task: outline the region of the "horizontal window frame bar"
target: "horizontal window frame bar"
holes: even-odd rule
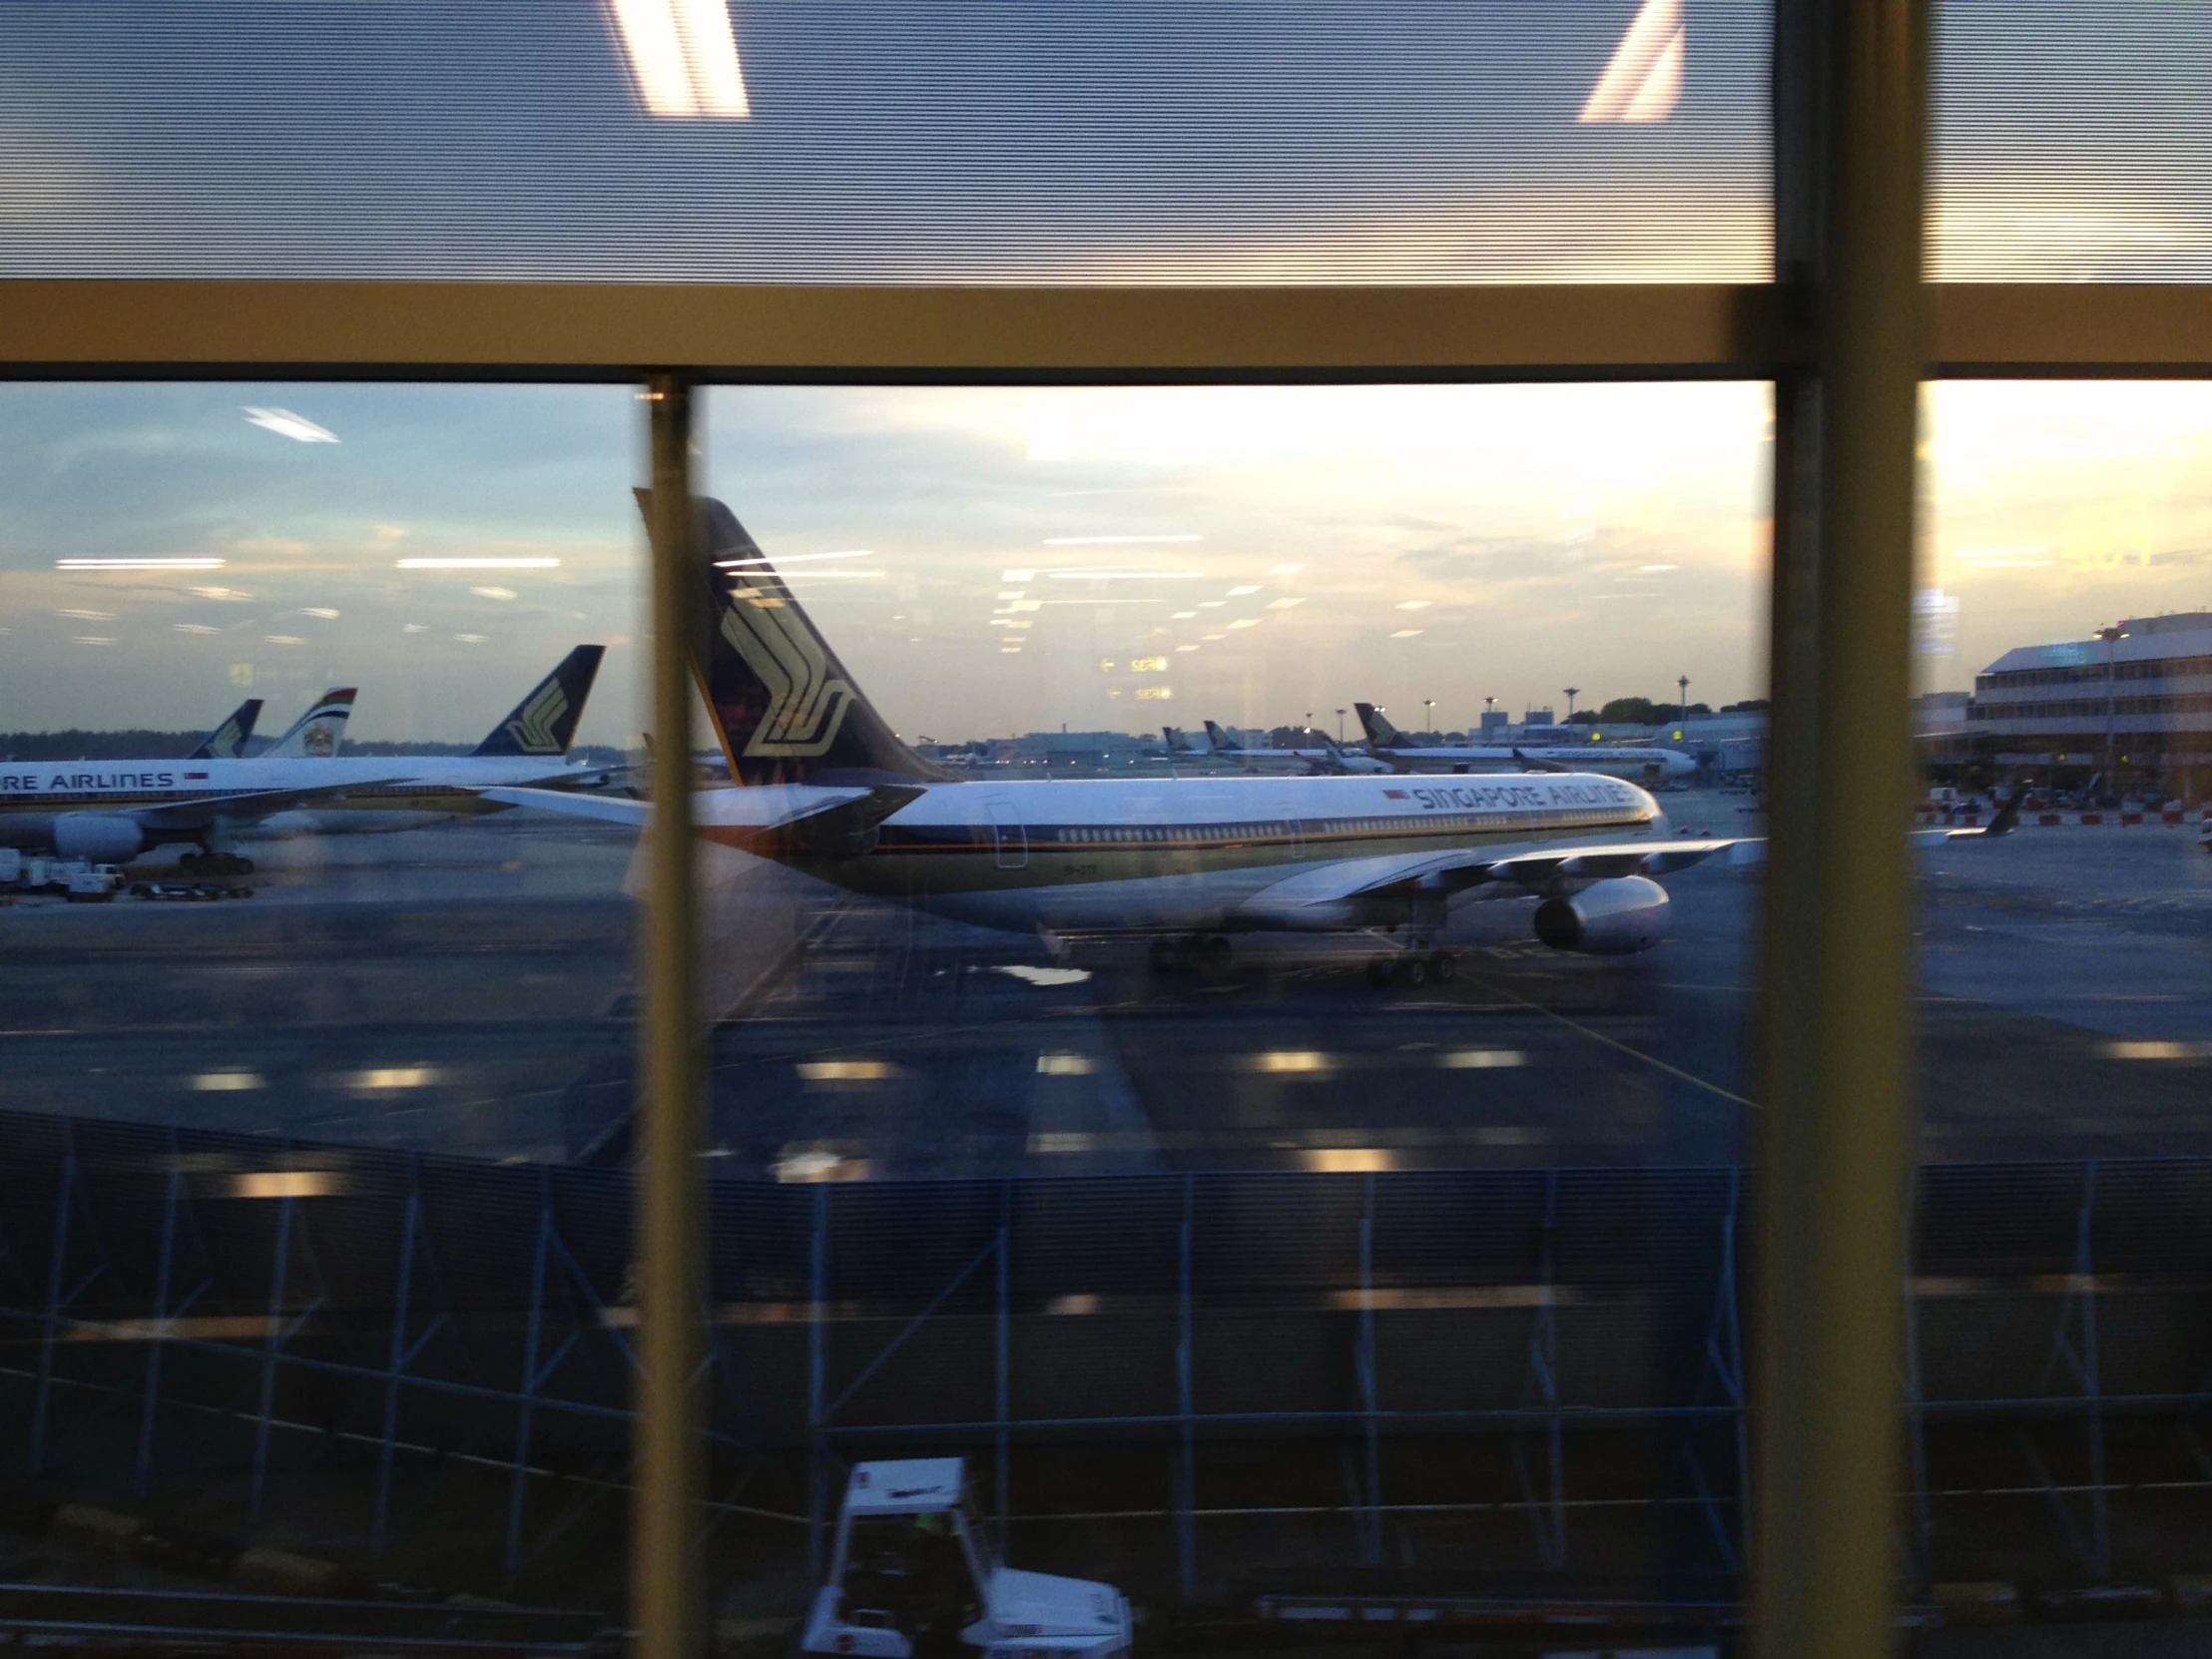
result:
[[[100,280],[0,279],[0,375],[18,378],[385,378],[627,380],[676,364],[700,381],[1166,381],[1767,378],[1810,360],[1789,291],[1774,283],[1244,287],[796,286],[533,282]],[[2212,284],[1930,284],[1930,359],[1936,377],[2212,375]]]

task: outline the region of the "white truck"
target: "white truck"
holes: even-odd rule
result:
[[[895,1659],[973,1658],[973,1649],[990,1659],[1117,1659],[1130,1649],[1131,1617],[1128,1600],[1110,1585],[1000,1566],[966,1498],[964,1458],[945,1457],[862,1462],[852,1466],[840,1510],[829,1580],[818,1592],[799,1644],[801,1653]]]

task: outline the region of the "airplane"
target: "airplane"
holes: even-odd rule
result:
[[[263,699],[248,699],[217,728],[210,732],[185,758],[189,760],[236,759],[243,755],[264,706]]]
[[[1366,703],[1354,704],[1368,739],[1370,754],[1398,772],[1482,773],[1559,770],[1620,778],[1650,787],[1695,777],[1697,762],[1677,751],[1657,747],[1588,745],[1530,748],[1486,746],[1414,746],[1386,720],[1381,707]]]
[[[506,810],[480,793],[487,786],[512,783],[552,789],[583,787],[601,781],[601,769],[571,767],[564,759],[605,649],[598,645],[577,646],[468,757],[334,757],[338,737],[355,695],[349,687],[328,692],[268,752],[245,760],[126,760],[68,764],[0,763],[0,845],[118,863],[162,845],[186,844],[185,867],[191,872],[248,873],[253,861],[230,851],[231,844],[264,836],[400,830]]]
[[[355,687],[331,687],[279,737],[252,759],[265,761],[307,758],[328,759],[338,756],[344,731],[357,695]]]
[[[1308,729],[1321,746],[1319,750],[1252,748],[1236,746],[1215,722],[1209,720],[1204,723],[1211,754],[1220,758],[1241,761],[1249,767],[1264,763],[1283,764],[1303,764],[1311,773],[1337,775],[1354,773],[1382,774],[1394,770],[1385,763],[1369,756],[1348,753],[1325,733]]]
[[[1454,974],[1453,956],[1434,944],[1453,906],[1476,899],[1533,899],[1536,938],[1563,950],[1612,955],[1649,949],[1665,932],[1669,898],[1655,877],[1725,852],[1736,862],[1758,862],[1762,842],[1673,836],[1654,798],[1629,782],[1589,773],[1436,781],[1361,776],[957,781],[898,740],[729,507],[701,497],[696,548],[707,623],[692,643],[693,669],[738,788],[696,793],[692,810],[701,839],[772,860],[851,891],[1008,932],[1150,935],[1153,967],[1221,969],[1233,956],[1230,934],[1267,932],[1378,933],[1393,946],[1370,965],[1375,982],[1418,985]],[[651,803],[521,788],[492,788],[491,800],[644,828]]]

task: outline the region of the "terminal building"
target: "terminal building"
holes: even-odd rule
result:
[[[2196,803],[2212,784],[2212,612],[2199,611],[2124,621],[2085,640],[2013,649],[1977,676],[1972,704],[1965,712],[1963,741],[1949,757],[1980,776],[1965,783],[2030,783],[2063,790],[2084,788],[2099,778],[2112,793],[2136,796],[2153,789],[2171,799]]]

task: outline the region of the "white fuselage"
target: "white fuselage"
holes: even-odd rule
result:
[[[1329,930],[1369,924],[1360,900],[1337,903],[1331,896],[1369,870],[1379,876],[1421,856],[1477,848],[1501,858],[1581,841],[1619,842],[1665,830],[1658,806],[1643,790],[1611,777],[1524,773],[1510,778],[1237,777],[934,784],[883,822],[864,852],[780,850],[777,857],[836,885],[986,926],[1026,931]],[[700,792],[693,808],[702,836],[741,845],[756,827],[801,816],[860,792],[802,785]],[[1525,888],[1500,886],[1494,896],[1523,896]],[[1392,924],[1377,910],[1373,925]]]
[[[64,816],[134,813],[167,808],[190,814],[209,803],[276,792],[316,792],[313,798],[280,806],[243,801],[233,810],[214,808],[224,836],[247,838],[268,834],[355,832],[409,828],[502,809],[473,793],[488,787],[559,786],[577,772],[559,757],[413,757],[82,761],[62,763],[0,762],[0,843],[29,844],[51,834],[53,820]]]
[[[1609,776],[1639,783],[1682,783],[1696,776],[1697,762],[1681,752],[1663,748],[1590,745],[1586,747],[1521,747],[1517,756],[1513,748],[1488,746],[1441,746],[1377,750],[1377,754],[1395,768],[1406,772],[1485,773],[1518,771],[1524,758],[1569,767],[1575,772]]]

